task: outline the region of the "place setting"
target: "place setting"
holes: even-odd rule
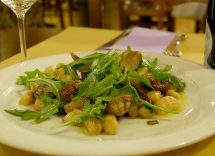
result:
[[[30,48],[30,52],[27,53],[24,24],[24,14],[36,1],[24,1],[21,3],[1,1],[6,4],[18,15],[19,25],[21,53],[5,60],[13,62],[0,70],[0,121],[1,125],[0,134],[0,143],[10,147],[13,152],[17,149],[27,154],[31,152],[40,155],[157,155],[161,154],[168,155],[186,148],[195,149],[197,144],[214,137],[215,106],[214,102],[215,80],[215,73],[213,69],[213,50],[210,54],[210,41],[205,44],[209,45],[207,50],[203,49],[203,43],[197,42],[200,38],[205,39],[204,35],[200,36],[194,33],[180,33],[135,26],[119,31],[111,31],[104,29],[70,27],[61,33]],[[197,54],[199,60],[190,61],[187,56],[198,49],[202,51]],[[99,35],[103,36],[110,35],[115,36],[101,44],[99,39]],[[21,6],[27,6],[20,18],[18,14]],[[94,30],[96,36],[78,36],[86,32],[90,34]],[[211,25],[206,30],[206,38],[210,37]],[[23,56],[19,63],[13,63],[15,58],[19,58]],[[211,21],[211,16],[207,16],[207,22]],[[75,43],[77,37],[84,38]],[[84,50],[83,45],[90,45]],[[64,48],[71,52],[65,53]],[[27,57],[31,53],[31,59]],[[196,62],[203,60],[201,64]],[[44,48],[41,52],[37,51]]]

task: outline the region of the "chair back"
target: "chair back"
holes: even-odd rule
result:
[[[193,2],[202,3],[208,4],[208,0],[132,0],[130,4],[126,4],[126,1],[124,0],[118,0],[118,6],[120,21],[120,27],[121,29],[125,29],[129,27],[129,19],[131,15],[135,15],[141,17],[146,17],[155,18],[157,22],[156,21],[155,27],[156,25],[158,29],[162,29],[165,27],[169,28],[168,29],[172,27],[171,24],[172,20],[171,17],[171,13],[174,6],[181,4]],[[148,8],[143,8],[144,4],[148,4]],[[205,16],[206,15],[204,12],[204,19],[200,19],[203,21],[204,24]],[[141,26],[141,23],[137,23],[139,25]],[[150,7],[150,6],[154,6],[155,7]]]

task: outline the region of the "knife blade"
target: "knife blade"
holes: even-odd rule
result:
[[[131,31],[131,29],[125,29],[123,32],[111,40],[100,46],[95,49],[96,50],[102,50],[107,49],[107,47],[114,45],[116,42],[128,35],[129,35],[129,34]]]

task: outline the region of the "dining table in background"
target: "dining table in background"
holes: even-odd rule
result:
[[[29,60],[45,56],[53,55],[57,54],[68,53],[78,51],[90,51],[94,50],[103,44],[109,41],[120,34],[122,31],[118,30],[98,29],[93,28],[75,27],[68,27],[68,28],[54,36],[48,39],[43,41],[28,49],[28,60]],[[187,33],[187,38],[179,47],[183,54],[182,53],[181,59],[185,59],[191,61],[201,64],[203,64],[204,56],[204,47],[205,35],[203,34],[191,33]],[[158,156],[205,156],[214,155],[215,151],[215,136],[211,136],[211,137],[199,142],[180,149],[175,150],[155,155]],[[10,147],[6,145],[0,144],[0,156],[14,156],[18,155],[27,156],[42,156],[41,154],[37,154],[24,151]],[[14,64],[19,63],[22,57],[19,53],[1,62],[0,63],[0,69]],[[186,137],[185,135],[181,137]]]

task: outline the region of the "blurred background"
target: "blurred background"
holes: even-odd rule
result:
[[[26,19],[26,26],[27,46],[28,48],[56,34],[70,26],[88,27],[121,30],[134,26],[138,26],[167,31],[172,31],[180,33],[204,33],[205,27],[205,20],[208,0],[134,0],[38,0],[31,9],[27,12]],[[19,42],[17,25],[17,21],[14,13],[2,3],[0,3],[0,61],[1,61],[19,52]]]

